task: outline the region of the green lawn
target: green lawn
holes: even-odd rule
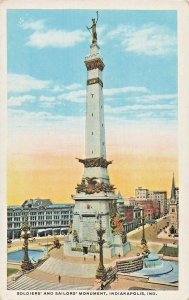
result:
[[[20,269],[12,268],[7,268],[7,276],[9,276],[13,274],[14,273],[18,272],[19,270]]]
[[[178,248],[167,246],[163,246],[159,252],[159,254],[164,254],[162,255],[166,256],[178,257]]]

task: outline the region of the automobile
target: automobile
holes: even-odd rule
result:
[[[10,244],[12,243],[12,240],[11,239],[7,239],[7,243]]]

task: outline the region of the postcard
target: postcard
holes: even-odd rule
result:
[[[1,52],[0,57],[1,71],[1,155],[1,271],[2,277],[0,289],[2,299],[87,299],[121,298],[136,299],[158,299],[165,297],[182,300],[189,298],[188,277],[189,273],[188,250],[189,223],[188,219],[189,121],[188,87],[189,65],[188,45],[189,39],[189,3],[185,1],[98,1],[28,1],[4,1],[0,2],[1,36]]]

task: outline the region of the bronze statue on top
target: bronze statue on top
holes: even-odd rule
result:
[[[88,26],[87,28],[92,36],[92,43],[96,43],[97,41],[97,36],[96,27],[98,20],[98,11],[95,13],[97,14],[97,18],[95,22],[95,18],[92,19],[92,26],[89,28]],[[92,29],[92,32],[89,30]]]

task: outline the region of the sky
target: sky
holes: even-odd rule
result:
[[[7,198],[8,204],[20,204],[26,199],[35,197],[50,198],[54,202],[69,202],[77,184],[81,181],[83,166],[76,161],[75,157],[84,158],[86,89],[87,70],[83,61],[90,51],[91,37],[85,26],[91,26],[91,19],[96,16],[96,10],[21,10],[9,9],[7,15],[8,125],[8,183]],[[140,186],[154,190],[166,190],[170,193],[172,176],[173,172],[178,186],[177,107],[178,103],[177,94],[177,11],[110,10],[100,10],[97,27],[98,41],[101,55],[105,64],[103,75],[107,159],[113,160],[113,164],[109,167],[110,181],[124,197],[134,196],[135,188]]]

